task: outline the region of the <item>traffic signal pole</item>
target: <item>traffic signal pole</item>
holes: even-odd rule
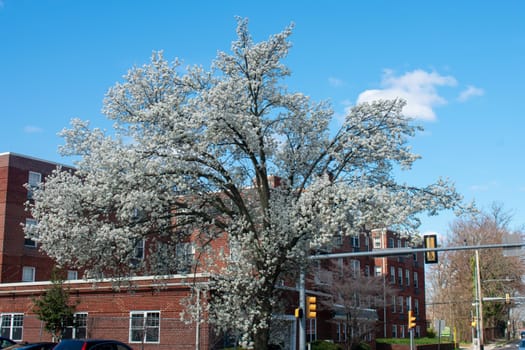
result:
[[[408,255],[423,252],[423,253],[445,251],[468,250],[491,249],[504,248],[502,249],[519,248],[524,247],[525,243],[522,242],[518,243],[492,244],[469,246],[445,247],[419,248],[397,248],[375,249],[370,251],[362,252],[335,253],[312,255],[307,258],[310,260],[315,260],[332,259],[350,257],[383,257]],[[299,318],[299,350],[305,350],[306,342],[306,318],[305,314],[306,300],[305,302],[306,294],[305,278],[306,272],[305,268],[301,268],[298,285],[299,291],[299,306],[302,311],[302,317]]]

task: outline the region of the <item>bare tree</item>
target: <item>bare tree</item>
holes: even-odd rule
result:
[[[326,296],[320,299],[320,303],[323,309],[331,310],[334,316],[332,321],[341,325],[344,350],[351,350],[362,341],[364,337],[375,331],[377,320],[377,307],[387,307],[384,300],[391,300],[391,296],[397,294],[396,290],[384,284],[383,277],[377,276],[366,276],[357,265],[352,264],[352,260],[341,260],[330,262],[327,267],[321,268],[315,279],[319,288]]]
[[[474,254],[471,250],[444,252],[439,263],[431,268],[428,275],[430,290],[428,297],[429,310],[433,319],[442,319],[456,328],[460,340],[469,340],[472,334],[471,324],[473,313],[472,307],[474,275]],[[521,230],[511,230],[510,225],[513,216],[508,212],[504,211],[502,206],[498,204],[493,204],[488,212],[481,212],[472,217],[459,219],[451,224],[451,233],[444,245],[456,246],[463,245],[494,244],[501,244],[507,235],[522,235]],[[525,269],[522,261],[517,257],[505,256],[503,249],[487,249],[479,251],[479,255],[482,296],[486,298],[504,298],[506,294],[513,295],[524,290],[522,279]],[[503,299],[483,303],[484,327],[496,331],[502,331],[507,323],[509,315],[509,307],[513,306],[505,304]]]

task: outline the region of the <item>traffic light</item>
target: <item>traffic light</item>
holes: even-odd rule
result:
[[[316,297],[314,296],[307,296],[306,301],[306,317],[309,318],[316,318]]]
[[[475,317],[473,317],[471,322],[471,326],[475,328],[477,325],[477,321]]]
[[[436,248],[437,246],[437,236],[435,235],[424,235],[424,248]],[[425,252],[425,263],[429,264],[430,263],[437,263],[438,261],[438,256],[437,251],[427,251],[429,252]]]
[[[300,319],[301,317],[302,319],[303,314],[303,310],[300,308],[296,308],[294,311],[294,313],[295,317]]]
[[[505,304],[508,304],[506,305],[510,304],[510,294],[508,293],[506,293],[505,300]]]
[[[416,318],[413,314],[413,312],[414,311],[410,310],[408,312],[408,328],[411,329],[416,327]]]

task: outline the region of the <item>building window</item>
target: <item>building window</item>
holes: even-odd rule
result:
[[[406,307],[407,311],[410,310],[412,310],[411,299],[412,298],[408,296],[407,298],[406,296]]]
[[[338,247],[342,246],[343,242],[343,236],[342,232],[340,232],[333,236],[333,245],[337,247]]]
[[[397,325],[392,325],[392,338],[397,338]]]
[[[25,226],[27,231],[33,233],[31,234],[35,234],[37,222],[35,219],[30,218],[26,218],[25,222]],[[33,239],[29,238],[26,237],[24,241],[24,246],[34,248],[36,248],[37,244],[36,243]]]
[[[351,243],[352,247],[357,248],[361,247],[360,246],[359,236],[355,235],[357,236],[351,236]]]
[[[23,322],[23,318],[24,318],[23,314],[1,314],[1,336],[12,339],[13,340],[18,341],[22,340]]]
[[[394,248],[394,239],[391,237],[388,238],[387,248]]]
[[[401,287],[403,283],[403,270],[400,266],[398,269],[398,277],[397,275],[398,281],[398,283]]]
[[[130,343],[159,343],[160,339],[160,311],[148,311],[142,312],[132,311],[130,314],[130,332],[129,339]]]
[[[75,270],[68,270],[67,273],[67,280],[77,280],[78,278],[78,272]]]
[[[406,286],[410,286],[410,271],[411,270],[407,269],[406,268],[405,273]]]
[[[395,267],[391,266],[390,269],[390,282],[393,284],[395,284],[396,279],[395,272]]]
[[[419,301],[418,299],[414,299],[414,313],[415,315],[419,315]]]
[[[337,338],[338,342],[342,342],[346,341],[347,335],[347,327],[346,323],[342,323],[338,322],[337,325],[337,331],[336,329],[337,334]]]
[[[37,172],[30,171],[29,173],[28,180],[28,187],[27,198],[29,199],[33,199],[33,194],[34,190],[38,188],[40,186],[41,180],[41,174]]]
[[[177,260],[179,267],[179,272],[185,273],[190,271],[193,263],[194,254],[195,252],[192,243],[185,242],[183,243],[178,243],[176,247],[176,252]]]
[[[25,266],[24,265],[22,272],[22,282],[34,282],[35,280],[35,267]]]
[[[365,265],[364,272],[365,277],[369,277],[370,275],[370,265]]]
[[[375,276],[381,276],[382,274],[382,267],[380,266],[376,266],[375,269]]]
[[[402,243],[401,239],[398,239],[397,242],[397,246],[398,248],[402,248]]]
[[[403,296],[399,296],[398,298],[399,312],[402,313],[404,312],[404,301]]]
[[[379,237],[374,237],[373,242],[374,240],[374,248],[381,248],[381,238]]]
[[[360,271],[361,273],[360,266],[360,261],[355,259],[353,259],[350,261],[352,277],[356,278],[360,276]]]
[[[84,313],[74,313],[73,318],[65,328],[63,336],[64,339],[87,339],[87,320],[88,314],[83,312]]]
[[[405,338],[405,327],[407,326],[403,325],[400,325],[400,338]]]
[[[391,311],[392,313],[396,313],[396,296],[392,296],[392,304]]]
[[[138,239],[134,246],[133,257],[135,259],[141,260],[144,258],[145,244],[145,240],[143,239]]]
[[[415,272],[413,273],[414,287],[415,288],[419,288],[418,278],[418,274],[419,273]]]
[[[307,340],[308,342],[312,342],[316,340],[317,338],[317,331],[316,333],[317,325],[317,320],[316,318],[312,318],[307,320],[306,325],[306,332]],[[345,337],[349,336],[348,335],[347,333],[348,329],[345,329]]]

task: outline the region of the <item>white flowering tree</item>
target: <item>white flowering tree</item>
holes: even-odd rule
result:
[[[289,50],[292,26],[262,42],[254,42],[247,29],[247,20],[238,19],[237,38],[232,44],[230,53],[220,52],[209,70],[201,67],[182,68],[179,61],[169,62],[156,52],[148,65],[131,69],[121,82],[110,89],[104,101],[104,114],[115,123],[111,133],[89,127],[88,122],[73,119],[71,128],[62,132],[66,144],[61,149],[62,155],[75,157],[76,173],[57,170],[35,194],[31,213],[38,221],[36,237],[43,249],[60,264],[85,268],[93,276],[128,276],[134,272],[164,274],[177,269],[176,245],[197,232],[202,247],[227,233],[228,244],[237,252],[224,269],[214,272],[208,308],[210,320],[222,328],[232,329],[249,336],[256,349],[266,349],[272,315],[280,311],[278,280],[292,276],[305,261],[308,250],[330,242],[335,233],[359,234],[364,229],[387,226],[412,231],[419,225],[417,215],[423,212],[434,214],[443,209],[459,207],[460,197],[451,185],[441,180],[422,188],[396,182],[392,171],[409,168],[418,157],[409,150],[408,141],[419,128],[402,115],[403,101],[380,101],[358,105],[350,110],[336,130],[330,127],[334,114],[326,103],[314,103],[304,94],[288,91],[283,82],[291,71],[282,63]],[[138,263],[135,257],[137,243],[148,238],[149,250],[144,263]],[[281,179],[279,186],[272,186],[271,175]]]

